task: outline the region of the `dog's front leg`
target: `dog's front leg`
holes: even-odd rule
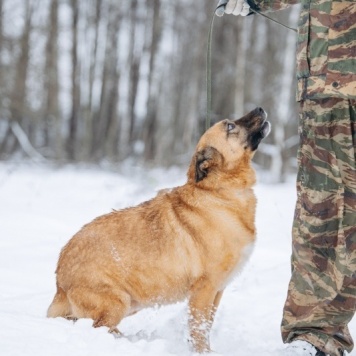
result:
[[[189,318],[190,340],[195,351],[199,353],[208,352],[210,351],[209,340],[209,335],[216,309],[215,306],[216,298],[219,299],[216,289],[212,286],[210,282],[206,280],[200,280],[191,291],[191,296],[189,302],[189,310],[190,314]]]
[[[223,294],[223,290],[220,291],[219,290],[215,296],[214,300],[213,305],[211,316],[211,327],[214,321],[215,315],[221,300]]]

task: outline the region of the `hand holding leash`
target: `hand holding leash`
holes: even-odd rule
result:
[[[248,3],[244,0],[220,0],[215,11],[215,14],[220,17],[223,16],[224,13],[243,16],[247,16],[248,15],[250,11],[250,7]]]
[[[215,15],[221,17],[225,14],[223,13],[244,16],[254,13],[258,14],[283,27],[292,31],[297,32],[297,29],[288,26],[274,19],[259,11],[258,7],[250,7],[246,0],[220,0],[215,10]]]

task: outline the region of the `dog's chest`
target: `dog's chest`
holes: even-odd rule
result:
[[[226,199],[221,199],[210,206],[209,216],[212,228],[218,231],[221,239],[228,242],[230,239],[232,244],[242,240],[253,238],[255,233],[255,221],[256,199],[252,189],[245,189],[247,190],[232,191],[230,196]]]
[[[227,254],[224,259],[220,266],[223,273],[222,274],[224,277],[222,281],[222,288],[225,288],[242,269],[250,257],[253,251],[254,247],[254,243],[252,242],[243,247],[238,255],[231,254]]]
[[[211,235],[210,246],[212,269],[216,274],[216,278],[220,280],[223,289],[243,267],[250,256],[253,249],[255,238],[255,214],[256,200],[252,190],[246,190],[237,192],[223,205],[216,207],[215,214],[212,224],[215,227],[210,230],[217,232]]]

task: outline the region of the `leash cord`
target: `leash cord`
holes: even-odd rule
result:
[[[265,14],[255,10],[250,7],[250,10],[256,14],[257,14],[268,19],[269,20],[287,29],[291,30],[295,32],[297,32],[297,29],[290,27],[276,20],[271,17],[270,17]]]
[[[212,36],[215,14],[216,10],[225,5],[219,5],[214,11],[211,20],[209,28],[208,37],[207,51],[206,60],[206,82],[207,94],[206,101],[207,99],[206,110],[206,114],[205,129],[208,130],[211,124],[212,98],[212,89],[211,68]],[[260,12],[250,8],[251,11],[262,16],[283,27],[292,31],[297,32],[295,28],[290,27]]]

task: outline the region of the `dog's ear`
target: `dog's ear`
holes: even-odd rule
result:
[[[214,148],[209,146],[200,151],[197,152],[195,158],[195,181],[198,182],[202,180],[208,176],[209,171],[213,166],[217,164],[218,156],[221,156],[218,151]]]

